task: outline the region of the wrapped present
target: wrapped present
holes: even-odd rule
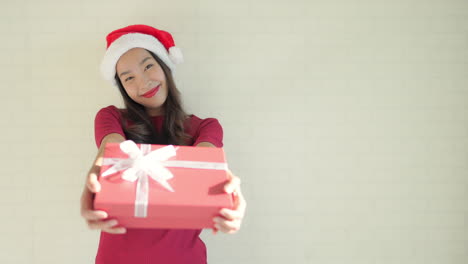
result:
[[[219,148],[161,145],[137,144],[130,140],[120,143],[109,143],[105,146],[103,163],[99,179],[101,190],[96,195],[94,201],[94,209],[106,211],[111,219],[117,219],[120,226],[131,228],[159,228],[190,229],[213,228],[213,218],[218,215],[220,208],[233,208],[233,196],[224,192],[224,186],[228,182],[227,165],[223,149]]]

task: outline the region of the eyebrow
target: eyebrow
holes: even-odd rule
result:
[[[140,63],[140,65],[144,64],[147,60],[152,59],[152,57],[147,57],[143,59]],[[124,71],[126,72],[122,72],[119,76],[121,77],[123,75],[130,73],[130,71]]]

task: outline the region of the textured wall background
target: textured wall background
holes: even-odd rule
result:
[[[0,16],[0,81],[4,94],[0,97],[2,128],[0,155],[3,175],[0,182],[0,263],[93,263],[98,241],[98,232],[88,230],[79,213],[79,199],[86,174],[96,154],[93,127],[94,116],[99,109],[111,104],[122,105],[118,92],[100,77],[98,67],[105,50],[105,35],[114,29],[131,24],[146,23],[172,32],[187,61],[178,68],[178,82],[188,110],[202,117],[218,117],[225,130],[225,149],[233,171],[242,178],[248,209],[242,230],[237,235],[202,235],[207,244],[210,263],[297,263],[462,264],[468,262],[468,176],[468,2],[461,0],[250,1],[142,1],[31,1],[1,1]]]

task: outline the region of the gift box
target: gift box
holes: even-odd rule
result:
[[[95,195],[94,204],[95,210],[102,210],[107,212],[110,219],[117,219],[120,226],[128,228],[155,228],[192,229],[213,228],[213,218],[219,214],[219,210],[223,208],[233,208],[233,196],[224,192],[224,186],[228,181],[226,159],[222,148],[140,144],[136,144],[132,141],[127,141],[120,143],[109,143],[105,146],[103,163],[99,179],[101,190]]]

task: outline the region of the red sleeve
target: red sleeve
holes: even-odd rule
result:
[[[100,109],[96,115],[95,120],[95,138],[96,144],[99,149],[102,139],[107,135],[113,133],[117,133],[125,137],[121,124],[120,120],[121,118],[119,110],[114,106],[113,105]]]
[[[218,147],[223,147],[223,130],[220,124],[217,119],[211,118],[201,119],[193,115],[192,122],[192,126],[197,127],[193,139],[194,141],[193,146],[195,146],[201,142],[209,142]]]

